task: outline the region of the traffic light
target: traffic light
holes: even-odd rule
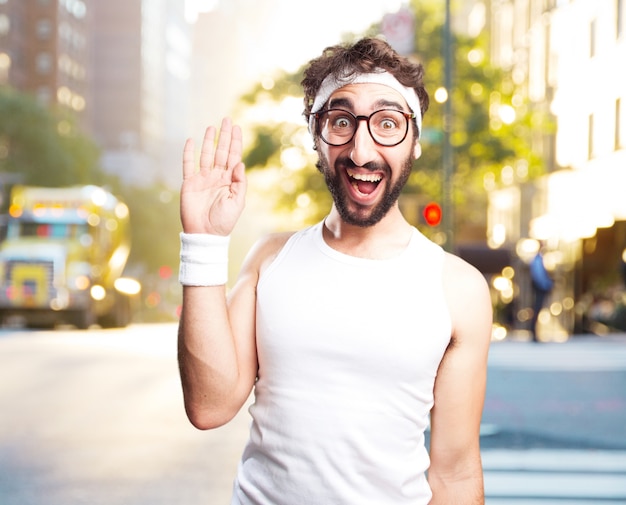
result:
[[[442,210],[439,204],[435,202],[431,202],[424,206],[423,211],[423,216],[425,223],[432,227],[436,226],[440,224],[442,219]]]
[[[167,265],[162,265],[159,269],[158,274],[159,272],[159,277],[162,279],[169,279],[172,275],[173,272],[171,267]]]

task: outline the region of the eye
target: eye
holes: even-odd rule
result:
[[[338,129],[348,129],[352,127],[352,118],[348,117],[350,116],[337,116],[333,118],[332,122],[333,128]]]
[[[385,117],[380,120],[377,127],[381,129],[382,130],[387,130],[385,131],[393,130],[398,128],[398,122],[393,118],[389,117]]]

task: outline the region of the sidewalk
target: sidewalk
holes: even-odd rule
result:
[[[510,339],[492,342],[489,353],[489,368],[504,368],[522,370],[571,371],[587,372],[596,371],[626,371],[626,334],[613,334],[606,336],[598,336],[588,335],[574,336],[564,342],[551,342],[537,343],[527,340]]]
[[[563,344],[588,341],[595,342],[600,342],[621,343],[626,344],[626,332],[614,332],[604,335],[590,334],[592,333],[582,334],[576,334],[564,337],[559,337],[559,339],[552,339],[548,338],[542,342],[532,342],[530,332],[526,330],[511,330],[505,339],[501,340],[495,340],[491,343],[496,344],[514,342],[521,342],[535,344]]]

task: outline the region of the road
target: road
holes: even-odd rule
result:
[[[483,420],[481,443],[488,505],[597,505],[601,503],[626,504],[626,336],[604,337],[575,337],[565,344],[536,344],[524,342],[505,342],[491,344],[488,385]]]
[[[188,505],[228,503],[232,479],[247,431],[247,412],[243,413],[228,426],[212,432],[201,432],[193,428],[185,418],[176,367],[175,350],[176,327],[172,325],[148,325],[110,331],[70,331],[2,333],[0,339],[0,505]]]
[[[193,429],[185,418],[176,366],[176,325],[159,325],[136,325],[124,330],[0,331],[0,504],[5,505],[214,505],[228,504],[233,476],[247,433],[249,419],[245,409],[229,425],[207,433]],[[626,503],[626,338],[604,339],[579,338],[565,344],[496,343],[492,345],[482,441],[488,505]]]

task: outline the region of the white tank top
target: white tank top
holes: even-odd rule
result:
[[[438,367],[450,339],[451,323],[442,287],[443,250],[415,230],[409,245],[398,257],[386,260],[372,260],[348,256],[328,247],[322,236],[322,223],[293,235],[259,280],[257,292],[257,341],[259,374],[255,389],[250,437],[238,469],[232,504],[243,505],[375,505],[428,504],[432,495],[424,474],[430,463],[423,439],[433,401],[433,386]]]

